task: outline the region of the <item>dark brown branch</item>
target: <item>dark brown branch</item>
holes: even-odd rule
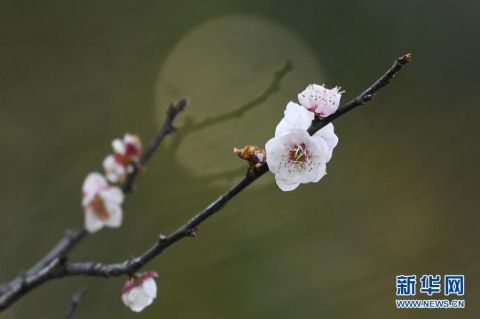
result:
[[[65,319],[71,319],[84,294],[86,293],[86,289],[87,288],[83,287],[80,289],[72,295],[71,300]]]
[[[148,162],[151,157],[156,151],[165,137],[170,134],[174,132],[176,128],[173,123],[177,115],[186,107],[187,103],[187,99],[184,98],[175,104],[171,103],[168,108],[164,122],[160,130],[157,134],[154,139],[145,150],[142,155],[138,163],[134,168],[133,172],[128,175],[126,180],[122,188],[124,193],[129,193],[133,191],[134,187],[134,182],[141,168]]]
[[[21,296],[35,287],[48,280],[68,276],[82,275],[89,276],[109,277],[125,275],[130,275],[139,270],[145,265],[161,253],[167,248],[183,238],[191,235],[202,222],[217,212],[244,189],[267,172],[268,168],[266,163],[257,168],[248,170],[244,178],[228,191],[213,202],[197,214],[185,224],[169,235],[165,236],[161,235],[156,243],[143,254],[137,257],[129,259],[120,263],[112,264],[106,264],[90,262],[66,264],[63,259],[55,259],[39,273],[26,276],[21,287],[14,287],[6,291],[0,297],[0,310],[4,309],[10,305]],[[334,114],[326,118],[314,120],[307,131],[312,135],[324,126],[358,106],[370,101],[374,94],[381,88],[387,85],[398,71],[411,60],[411,54],[406,54],[396,60],[392,67],[370,87],[354,99],[347,103]]]

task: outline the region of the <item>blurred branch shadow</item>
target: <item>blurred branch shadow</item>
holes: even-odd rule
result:
[[[181,129],[175,134],[177,134],[170,145],[166,153],[172,158],[175,156],[182,141],[190,134],[233,119],[242,117],[246,113],[263,103],[272,95],[281,89],[281,82],[284,78],[293,68],[293,64],[289,59],[280,70],[276,71],[270,84],[263,92],[253,99],[233,110],[222,114],[211,117],[207,117],[200,121],[195,122],[194,118],[190,116],[185,117],[185,122]],[[233,174],[224,174],[213,174],[215,175],[224,176],[222,175],[229,176]],[[238,169],[234,169],[235,173],[239,171]]]

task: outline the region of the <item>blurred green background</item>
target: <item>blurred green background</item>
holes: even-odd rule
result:
[[[160,126],[168,102],[187,95],[192,103],[179,119],[184,129],[168,139],[148,166],[148,172],[138,179],[138,191],[126,199],[124,225],[118,230],[107,229],[85,239],[71,256],[72,260],[115,262],[143,252],[160,234],[172,231],[242,177],[244,164],[232,154],[232,148],[251,143],[261,145],[270,138],[287,102],[311,82],[342,86],[346,91],[343,102],[355,96],[390,66],[395,57],[412,51],[414,62],[368,105],[334,122],[340,142],[328,167],[329,174],[320,183],[305,185],[291,193],[280,192],[269,173],[201,227],[198,239],[187,239],[172,247],[145,269],[158,271],[159,297],[153,305],[138,315],[123,306],[119,293],[125,279],[70,278],[48,282],[0,314],[0,318],[63,318],[72,294],[82,286],[89,288],[74,318],[476,318],[480,317],[480,253],[478,203],[480,171],[478,83],[480,46],[479,35],[480,2],[476,1],[232,1],[0,1],[0,163],[3,178],[0,188],[0,282],[7,281],[33,264],[62,236],[65,228],[83,225],[79,191],[86,173],[101,169],[101,161],[110,151],[110,141],[126,132],[139,133],[146,144]],[[398,310],[394,307],[396,274],[465,274],[465,310]],[[246,107],[251,109],[243,114],[201,129],[191,129],[203,119]],[[281,90],[268,91],[276,73],[289,60],[294,67],[281,80]]]

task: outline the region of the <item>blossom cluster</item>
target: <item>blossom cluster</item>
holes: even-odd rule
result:
[[[84,220],[85,228],[88,232],[92,233],[96,232],[106,226],[116,228],[121,227],[123,216],[122,205],[124,198],[124,194],[119,187],[109,184],[123,182],[128,174],[132,172],[140,157],[142,150],[142,143],[137,135],[127,134],[121,139],[115,139],[112,143],[113,153],[107,156],[103,162],[103,166],[105,170],[105,176],[97,172],[93,172],[88,174],[83,184],[82,191],[82,204],[84,212]],[[122,291],[122,302],[133,311],[137,312],[141,311],[152,303],[157,293],[157,287],[154,279],[158,274],[154,272],[146,272],[133,275],[127,280]]]
[[[113,154],[107,156],[103,162],[106,178],[101,174],[96,172],[90,173],[86,178],[83,185],[82,200],[82,204],[85,214],[85,229],[91,233],[95,232],[106,226],[115,228],[121,226],[123,214],[121,205],[124,199],[124,195],[120,188],[109,184],[108,181],[115,183],[123,181],[128,173],[133,170],[133,166],[139,158],[142,150],[142,145],[140,140],[136,135],[126,134],[122,139],[116,139],[112,142]]]
[[[338,142],[338,138],[334,132],[334,126],[330,123],[311,136],[307,131],[315,117],[325,117],[335,113],[339,106],[341,94],[338,87],[329,90],[323,86],[314,84],[309,86],[297,96],[301,105],[293,102],[288,103],[284,112],[284,116],[276,128],[274,137],[267,142],[265,146],[267,155],[266,160],[270,171],[274,174],[277,185],[283,191],[290,191],[295,189],[301,184],[317,182],[326,174],[326,165],[330,160],[334,149]]]
[[[317,182],[326,174],[326,165],[330,160],[338,141],[331,123],[311,135],[307,131],[312,122],[316,118],[328,117],[338,109],[342,92],[339,87],[328,89],[323,86],[312,84],[298,95],[299,104],[290,101],[287,105],[283,117],[276,127],[275,134],[266,144],[264,148],[248,145],[241,149],[234,148],[234,152],[241,158],[247,161],[252,169],[267,163],[270,172],[274,173],[277,186],[284,191],[290,191],[295,189],[301,184]],[[112,143],[113,152],[104,159],[103,164],[105,175],[95,172],[89,173],[84,182],[82,204],[85,214],[85,229],[91,233],[95,232],[106,226],[115,228],[121,226],[123,217],[122,206],[124,194],[120,188],[111,184],[123,182],[129,174],[136,169],[142,152],[142,143],[136,135],[126,134],[122,139],[115,139]],[[139,312],[151,304],[157,295],[156,272],[142,272],[128,278],[122,290],[122,302],[133,311]]]
[[[130,134],[125,134],[123,140],[119,139],[115,139],[112,143],[112,146],[114,153],[106,157],[103,163],[107,178],[111,183],[123,182],[127,174],[132,172],[136,164],[140,157],[142,149],[142,144],[138,136]]]
[[[274,137],[267,142],[264,149],[249,144],[242,149],[235,148],[234,152],[241,158],[249,162],[251,167],[256,167],[266,162],[270,172],[274,174],[277,185],[283,191],[290,191],[295,189],[301,184],[317,182],[326,174],[326,165],[330,160],[334,149],[338,142],[338,138],[334,132],[333,124],[329,124],[311,135],[307,131],[315,118],[322,118],[332,115],[338,109],[342,92],[338,86],[328,90],[323,85],[311,84],[297,96],[300,104],[293,102],[288,103],[284,112],[284,116],[279,123],[276,128]]]

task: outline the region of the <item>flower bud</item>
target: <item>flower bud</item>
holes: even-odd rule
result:
[[[150,305],[156,297],[157,293],[157,286],[154,278],[158,276],[156,272],[145,272],[136,274],[132,277],[127,280],[122,290],[122,300],[126,306],[130,308],[133,312],[140,312],[146,307]]]
[[[234,153],[238,155],[241,159],[248,161],[250,166],[253,167],[257,166],[260,164],[264,163],[266,160],[266,154],[265,149],[261,148],[257,146],[250,145],[246,145],[243,149],[234,148]]]

